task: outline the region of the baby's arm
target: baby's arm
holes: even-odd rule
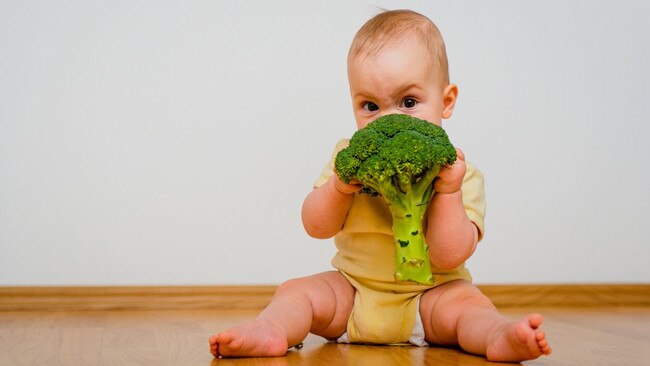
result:
[[[354,182],[347,184],[341,181],[336,174],[333,174],[326,183],[316,188],[310,192],[303,203],[302,212],[302,221],[307,234],[315,238],[323,239],[330,238],[337,234],[341,229],[343,225],[354,198],[354,194],[361,189],[361,185]]]
[[[426,240],[430,247],[430,257],[433,264],[440,269],[452,269],[457,267],[467,260],[475,251],[479,236],[477,227],[470,220],[467,215],[463,204],[461,187],[466,171],[465,157],[462,151],[458,149],[458,160],[451,166],[443,167],[434,183],[435,193],[429,205],[427,228],[435,228],[426,232]]]

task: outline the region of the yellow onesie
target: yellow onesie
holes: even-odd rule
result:
[[[395,262],[394,257],[395,253],[392,229],[392,217],[383,197],[373,197],[363,194],[356,194],[342,229],[335,237],[335,243],[338,250],[331,263],[350,281],[356,291],[353,309],[347,327],[347,341],[354,343],[396,344],[408,342],[416,323],[416,311],[420,297],[427,290],[450,281],[461,279],[472,280],[469,271],[462,265],[453,270],[443,271],[432,265],[434,285],[424,285],[413,282],[398,282],[394,280]],[[480,240],[484,231],[485,204],[482,174],[472,164],[467,164],[467,170],[462,186],[464,207],[469,218],[478,227]],[[339,151],[348,145],[349,140],[343,140],[338,143],[330,161],[316,182],[315,187],[322,185],[333,175],[334,158]]]

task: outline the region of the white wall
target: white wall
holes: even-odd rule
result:
[[[574,1],[524,2],[511,0],[495,2],[291,1],[161,1],[0,1],[0,285],[277,284],[286,279],[329,269],[334,243],[312,239],[304,234],[300,220],[301,202],[326,161],[336,140],[354,132],[346,79],[345,60],[348,46],[357,28],[378,11],[374,5],[390,8],[408,7],[425,13],[439,25],[447,42],[452,78],[461,88],[456,115],[445,125],[453,140],[486,175],[488,202],[487,235],[469,265],[478,283],[650,282],[650,248],[646,224],[650,210],[649,165],[650,6],[644,1]]]

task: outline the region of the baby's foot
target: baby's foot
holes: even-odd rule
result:
[[[282,356],[286,354],[288,349],[287,338],[283,330],[269,321],[257,319],[253,321],[236,327],[214,335],[209,339],[210,347],[210,351],[214,357],[253,357],[276,356]]]
[[[516,362],[534,359],[542,355],[547,355],[551,353],[551,348],[545,338],[544,332],[539,328],[543,321],[542,315],[536,314],[531,314],[522,320],[517,322],[510,322],[503,325],[491,338],[488,345],[486,353],[487,359],[491,361]]]

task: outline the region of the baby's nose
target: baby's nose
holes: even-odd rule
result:
[[[397,108],[391,108],[387,109],[383,109],[378,117],[382,117],[386,115],[395,114],[400,114],[404,113],[402,112]]]

